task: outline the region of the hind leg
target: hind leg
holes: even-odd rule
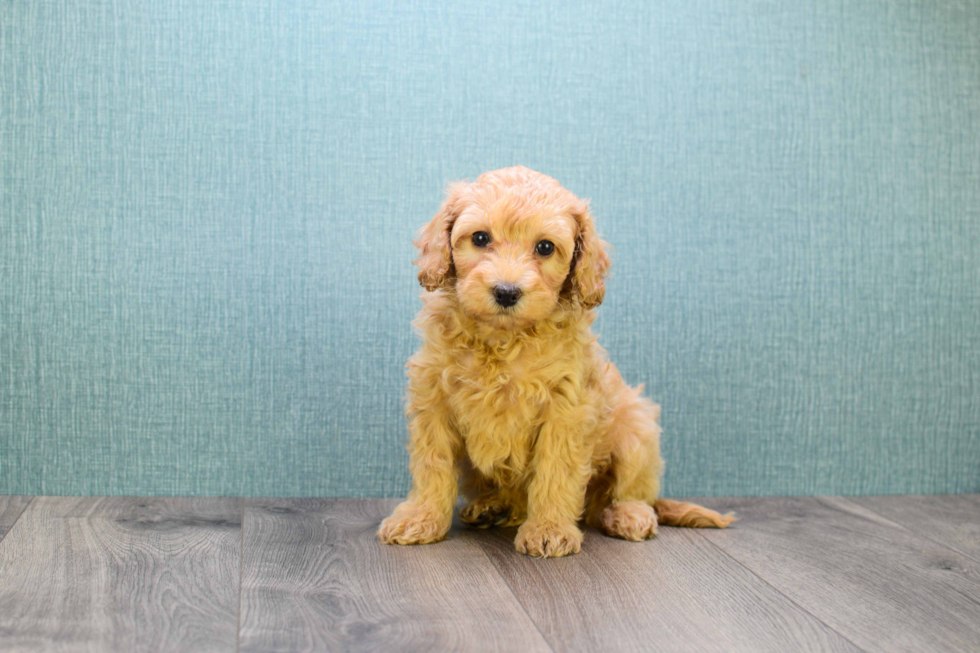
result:
[[[506,490],[499,490],[478,496],[469,502],[459,513],[461,521],[469,526],[477,528],[504,527],[516,526],[522,524],[526,519],[526,505]]]
[[[601,528],[607,535],[631,541],[641,541],[654,537],[657,533],[658,520],[655,511],[648,503],[641,501],[629,501],[625,502],[613,502],[600,514]]]
[[[514,490],[502,487],[473,468],[469,465],[461,466],[462,490],[468,502],[459,512],[460,521],[471,527],[481,528],[518,526],[526,520],[526,498],[520,493]]]
[[[640,395],[642,388],[632,389],[623,385],[617,394],[607,437],[611,452],[611,464],[601,482],[596,484],[587,514],[587,522],[611,536],[632,541],[641,541],[656,536],[658,523],[657,516],[652,506],[659,493],[662,467],[659,444],[660,428],[658,424],[659,407]]]

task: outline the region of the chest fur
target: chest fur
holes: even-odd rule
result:
[[[509,483],[523,476],[527,470],[533,453],[533,446],[551,395],[554,373],[546,366],[534,365],[516,355],[511,359],[466,351],[458,357],[452,373],[456,387],[449,397],[455,421],[464,440],[466,451],[474,467],[485,475],[503,483]]]

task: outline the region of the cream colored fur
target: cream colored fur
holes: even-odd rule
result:
[[[659,407],[641,395],[641,389],[627,386],[591,331],[595,307],[602,302],[609,261],[607,246],[598,236],[586,204],[550,177],[519,166],[486,173],[473,182],[452,184],[438,213],[419,233],[419,280],[427,290],[416,323],[424,343],[408,363],[411,493],[381,525],[377,537],[390,544],[418,544],[438,541],[448,533],[458,492],[470,501],[459,516],[472,526],[517,526],[516,550],[535,556],[552,557],[579,552],[583,537],[580,520],[615,537],[637,541],[655,536],[658,523],[672,525],[726,527],[733,519],[702,507],[658,499],[661,474]],[[492,288],[499,283],[515,285],[523,291],[517,304],[505,309],[494,300]],[[554,254],[542,257],[534,248],[542,239],[554,243]],[[481,230],[493,238],[487,247],[475,246],[471,236]]]

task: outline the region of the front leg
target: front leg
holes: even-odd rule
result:
[[[459,444],[459,438],[452,428],[447,409],[440,407],[425,409],[413,415],[409,423],[410,439],[409,445],[410,463],[413,485],[407,499],[396,508],[392,515],[383,521],[376,536],[383,542],[389,544],[424,544],[438,541],[444,538],[450,527],[457,494],[457,485],[455,459]]]
[[[558,557],[579,552],[584,537],[577,525],[583,511],[586,487],[591,471],[591,451],[587,444],[587,435],[595,425],[594,414],[590,407],[578,405],[566,395],[557,394],[546,410],[543,423],[534,450],[532,476],[528,489],[528,518],[518,530],[515,546],[519,552],[539,557]]]

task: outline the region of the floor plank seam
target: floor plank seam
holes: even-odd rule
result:
[[[0,544],[2,544],[3,540],[13,531],[17,524],[33,503],[35,496],[30,496],[27,503],[23,508],[11,524],[10,528],[4,533],[0,537]]]
[[[716,548],[738,565],[757,578],[762,582],[799,609],[810,616],[853,646],[858,650],[863,651],[868,651],[856,644],[849,638],[828,624],[822,619],[816,615],[761,576],[752,569],[740,561],[722,547],[703,534],[695,530],[694,533]]]
[[[834,497],[837,499],[842,500],[854,506],[873,513],[888,523],[899,529],[907,532],[918,538],[926,540],[932,543],[961,555],[976,563],[980,564],[980,560],[969,553],[964,552],[949,544],[934,539],[923,533],[914,530],[900,523],[893,521],[878,511],[863,505],[852,502],[846,497]],[[832,505],[822,504],[831,508],[835,508]],[[820,502],[820,497],[815,498]]]
[[[541,630],[538,624],[529,613],[509,582],[504,576],[492,558],[490,557],[482,543],[478,541],[478,545],[481,551],[490,563],[495,572],[511,594],[517,604],[525,614],[530,622],[538,633],[545,644],[553,653],[558,653],[552,645],[551,643]]]
[[[240,546],[239,582],[238,603],[238,617],[236,633],[236,652],[241,651],[242,609],[243,581],[244,549],[245,529],[246,498],[241,497],[241,520],[240,529],[241,533]]]

